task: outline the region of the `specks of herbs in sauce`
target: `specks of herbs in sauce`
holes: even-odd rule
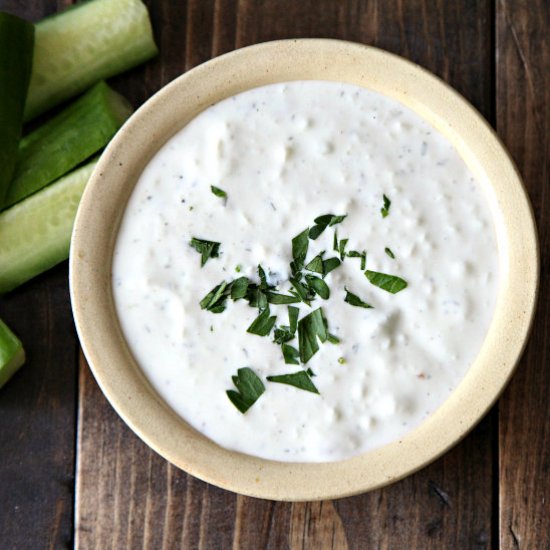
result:
[[[211,185],[211,191],[215,196],[223,199],[225,205],[227,203],[228,197],[227,193],[222,189],[213,185]]]
[[[384,193],[383,198],[383,206],[380,211],[383,218],[386,218],[389,214],[391,203],[391,201]]]
[[[386,247],[385,250],[386,256],[387,254],[390,258],[395,259],[395,256],[391,249],[388,247]]]

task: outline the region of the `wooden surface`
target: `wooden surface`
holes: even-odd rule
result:
[[[241,497],[206,484],[169,465],[134,436],[108,405],[79,355],[70,313],[65,264],[0,300],[0,315],[24,340],[29,356],[28,364],[0,393],[0,549],[65,548],[228,548],[479,549],[550,549],[550,347],[549,343],[550,303],[548,252],[550,245],[549,131],[550,3],[546,0],[445,1],[441,0],[265,0],[152,0],[148,2],[161,55],[156,60],[111,80],[136,106],[177,75],[211,57],[255,42],[288,37],[327,37],[348,39],[381,47],[412,59],[449,82],[482,112],[508,146],[523,175],[535,209],[543,252],[541,298],[532,337],[515,377],[498,405],[462,443],[426,469],[385,489],[340,501],[290,504]],[[35,20],[72,2],[0,0],[0,8]]]

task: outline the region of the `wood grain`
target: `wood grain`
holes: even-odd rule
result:
[[[536,321],[528,347],[511,384],[500,401],[500,543],[502,549],[550,549],[550,417],[549,413],[550,379],[550,262],[550,70],[550,4],[546,1],[498,0],[496,33],[498,57],[496,88],[497,98],[497,129],[518,165],[533,204],[539,232],[542,257],[540,294]]]
[[[74,331],[67,286],[67,267],[63,265],[0,300],[0,315],[24,341],[28,362],[0,392],[0,546],[2,550],[70,547],[73,533],[74,455],[75,428],[77,340]]]
[[[384,490],[334,502],[308,503],[276,503],[234,495],[196,480],[166,463],[136,438],[109,407],[83,363],[81,370],[78,438],[76,522],[76,548],[292,548],[490,548],[493,540],[495,479],[493,448],[496,430],[494,414],[484,421],[466,440],[432,466]],[[160,59],[115,80],[116,87],[137,103],[184,70],[217,55],[255,42],[290,37],[323,37],[342,38],[377,45],[415,60],[451,83],[490,119],[493,113],[492,86],[493,71],[492,14],[490,2],[399,1],[304,1],[282,0],[198,1],[150,3],[155,30],[162,52]]]

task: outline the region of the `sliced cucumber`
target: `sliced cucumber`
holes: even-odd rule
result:
[[[4,199],[13,174],[17,157],[18,144],[21,134],[24,107],[30,78],[32,61],[34,37],[34,25],[10,14],[0,13],[0,206]]]
[[[4,203],[4,208],[19,202],[62,176],[103,148],[130,114],[132,109],[129,103],[121,96],[108,87],[104,82],[100,82],[55,117],[21,140],[19,150],[19,157],[14,176]]]
[[[25,360],[25,353],[21,342],[13,333],[5,323],[0,318],[0,389],[23,364]]]
[[[77,5],[65,11],[45,19],[36,25],[36,39],[32,74],[25,111],[25,120],[29,120],[57,104],[81,92],[99,80],[115,75],[143,62],[157,54],[147,9],[140,0],[92,0]]]
[[[69,174],[0,214],[0,294],[9,291],[60,262],[68,258],[71,234],[75,216],[82,193],[95,165],[95,160]]]

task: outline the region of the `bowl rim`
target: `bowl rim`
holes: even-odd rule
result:
[[[69,265],[70,292],[75,323],[85,357],[101,389],[117,413],[142,440],[171,463],[206,482],[246,495],[277,500],[298,501],[337,498],[357,494],[392,483],[426,466],[463,438],[493,405],[513,373],[528,338],[536,306],[540,262],[536,229],[532,208],[517,169],[496,134],[481,115],[451,87],[427,70],[394,54],[370,46],[332,39],[290,39],[257,44],[217,57],[181,75],[156,93],[129,118],[103,153],[83,194],[74,224]],[[489,196],[499,245],[500,285],[493,321],[481,350],[462,382],[439,408],[417,428],[393,443],[344,461],[325,463],[284,463],[257,458],[222,448],[187,425],[154,391],[130,354],[116,317],[111,289],[111,257],[120,219],[137,177],[149,160],[175,132],[211,104],[244,90],[266,84],[294,80],[332,80],[359,85],[393,97],[419,114],[450,139]]]

